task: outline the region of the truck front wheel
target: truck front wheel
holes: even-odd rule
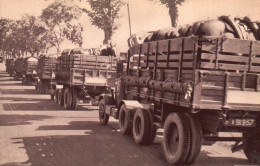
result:
[[[122,104],[120,108],[119,115],[119,124],[120,132],[124,135],[130,134],[132,129],[132,122],[130,122],[130,113],[127,111],[126,106],[125,104]]]
[[[166,119],[164,126],[164,135],[163,148],[165,157],[169,164],[183,164],[188,155],[189,151],[190,143],[190,130],[188,122],[186,118],[182,114],[178,113],[170,113]]]
[[[253,136],[252,137],[247,139],[244,143],[245,144],[244,148],[244,152],[249,161],[254,164],[260,164],[260,132],[259,132]]]
[[[74,110],[78,109],[77,108],[78,102],[78,95],[77,90],[78,89],[74,88],[72,90],[72,104],[71,108]]]
[[[102,98],[99,102],[99,116],[100,124],[103,125],[107,125],[107,124],[109,120],[109,115],[106,114],[105,109],[105,100],[103,99]]]
[[[67,109],[71,109],[72,103],[72,91],[70,87],[66,87],[65,91],[64,92],[64,108]]]
[[[64,103],[63,92],[61,88],[59,91],[58,89],[58,104],[62,106]]]

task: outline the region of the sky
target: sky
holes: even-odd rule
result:
[[[186,0],[179,8],[179,12],[178,25],[189,24],[196,21],[206,19],[213,19],[218,17],[216,16],[226,15],[239,16],[241,17],[246,16],[250,16],[251,19],[255,21],[260,21],[260,0]],[[141,32],[161,29],[166,28],[171,26],[170,19],[167,8],[159,3],[155,3],[148,0],[124,0],[129,3],[131,23],[132,33],[136,33]],[[54,0],[0,0],[0,18],[20,19],[22,15],[27,14],[38,16],[41,14],[42,9],[46,8]],[[127,52],[127,39],[129,36],[129,27],[128,20],[127,7],[126,5],[121,8],[120,14],[120,18],[117,23],[119,28],[113,36],[112,41],[116,46],[118,52]],[[83,47],[86,48],[98,47],[101,45],[104,38],[104,32],[91,24],[88,17],[85,14],[80,20],[84,28],[83,35]],[[73,48],[76,46],[66,41],[62,46],[62,49]],[[82,3],[78,5],[83,7],[88,5]]]

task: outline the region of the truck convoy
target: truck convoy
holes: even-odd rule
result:
[[[38,68],[39,81],[36,87],[41,92],[51,91],[51,98],[67,109],[76,109],[79,101],[91,100],[94,104],[98,99],[100,124],[107,125],[111,116],[119,120],[120,132],[124,135],[132,133],[134,140],[137,144],[147,145],[153,142],[158,128],[163,128],[163,149],[165,157],[169,164],[182,165],[188,165],[194,163],[201,150],[202,140],[211,141],[235,141],[232,152],[243,150],[246,156],[250,162],[260,164],[260,40],[260,28],[247,17],[237,18],[222,16],[217,19],[200,21],[180,28],[170,28],[134,35],[128,40],[129,44],[126,65],[116,57],[110,56],[101,56],[90,49],[73,49],[64,50],[58,59],[48,57],[40,58]],[[24,72],[26,83],[30,78],[34,78],[34,62],[30,71],[19,64],[24,60],[18,58],[15,63],[15,78],[21,77]],[[226,133],[238,132],[242,133],[242,137],[221,136],[221,132]],[[31,63],[28,58],[26,65],[28,69]]]
[[[144,38],[142,43],[134,43],[138,40],[131,40],[127,64],[127,72],[117,79],[118,84],[115,93],[101,95],[99,99],[99,116],[101,125],[107,125],[110,116],[119,119],[119,127],[122,135],[132,133],[136,144],[150,144],[154,139],[157,128],[164,128],[163,141],[163,149],[166,160],[171,164],[179,164],[183,165],[193,164],[200,152],[202,139],[213,141],[234,141],[233,152],[243,149],[249,161],[260,164],[260,43],[256,32],[246,18],[241,20],[220,16],[218,20],[209,20],[198,22],[180,29],[172,28],[156,31]],[[222,137],[219,132],[241,132],[244,137]]]

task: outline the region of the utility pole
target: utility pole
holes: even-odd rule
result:
[[[127,3],[128,14],[129,26],[130,36],[130,38],[132,34],[131,31],[131,23],[130,16],[129,7],[129,3]]]

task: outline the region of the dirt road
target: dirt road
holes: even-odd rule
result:
[[[109,166],[137,166],[142,165],[157,166],[168,165],[164,158],[163,152],[161,144],[162,138],[161,130],[158,131],[157,136],[153,144],[149,146],[140,146],[135,144],[131,136],[122,136],[119,131],[117,121],[111,118],[108,126],[100,126],[98,122],[98,112],[97,107],[81,104],[76,111],[69,111],[58,105],[47,95],[37,94],[33,86],[23,86],[20,81],[15,81],[5,72],[5,68],[3,62],[0,65],[0,158],[0,166],[96,166],[100,166],[104,165]],[[208,165],[215,166],[250,165],[245,156],[242,152],[232,154],[230,150],[218,143],[212,146],[203,146],[200,154],[194,166]]]

